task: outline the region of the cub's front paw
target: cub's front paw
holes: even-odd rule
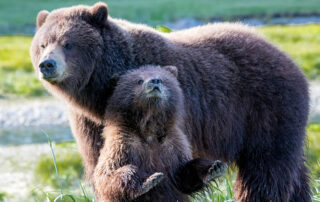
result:
[[[222,162],[218,160],[214,162],[210,168],[209,168],[207,173],[203,180],[204,183],[206,184],[215,179],[222,176],[226,173],[227,169],[227,164]]]
[[[143,183],[141,187],[140,193],[139,191],[135,196],[135,198],[136,198],[146,193],[156,186],[163,180],[164,176],[164,174],[160,172],[157,172],[153,174],[146,179]]]

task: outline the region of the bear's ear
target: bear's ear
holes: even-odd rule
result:
[[[178,75],[178,71],[177,67],[173,66],[165,66],[161,67],[163,68],[167,71],[168,71],[174,75],[176,78]]]
[[[36,23],[37,29],[38,29],[43,25],[46,20],[46,19],[49,14],[49,12],[47,10],[43,10],[39,12],[37,16]]]
[[[119,80],[121,76],[121,74],[119,73],[115,73],[117,74],[112,75],[109,81],[110,88],[112,88],[114,90],[117,85]]]
[[[107,20],[108,14],[108,9],[107,4],[106,4],[103,2],[99,2],[95,4],[94,4],[92,8],[91,7],[92,23],[93,23],[100,26],[105,24]]]

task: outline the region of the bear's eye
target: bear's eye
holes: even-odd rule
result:
[[[143,82],[143,81],[142,79],[138,80],[137,84],[138,83],[140,86]]]
[[[63,46],[63,48],[67,50],[71,50],[72,48],[72,44],[70,43],[65,43]]]
[[[42,48],[40,49],[44,49],[46,47],[43,43],[40,47]]]

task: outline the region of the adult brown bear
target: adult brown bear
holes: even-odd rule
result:
[[[92,176],[103,141],[101,137],[103,115],[108,99],[112,93],[110,82],[112,75],[147,64],[177,66],[179,73],[178,79],[185,97],[186,124],[184,129],[192,145],[193,156],[221,160],[236,164],[239,170],[235,188],[237,201],[310,201],[307,169],[304,164],[304,154],[303,149],[308,112],[308,87],[304,76],[292,60],[249,28],[239,24],[215,24],[167,34],[160,33],[148,27],[109,17],[107,7],[104,3],[97,3],[93,7],[81,6],[59,9],[51,12],[43,11],[37,15],[37,30],[31,46],[31,58],[36,71],[46,88],[52,93],[61,97],[67,101],[70,107],[71,127],[83,157],[88,175]]]

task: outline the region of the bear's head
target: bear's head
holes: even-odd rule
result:
[[[74,87],[79,88],[87,82],[94,70],[95,65],[98,61],[103,50],[103,39],[98,28],[104,26],[107,20],[108,12],[106,3],[96,3],[93,7],[79,6],[54,10],[53,12],[43,11],[39,12],[37,19],[37,31],[31,45],[31,59],[36,72],[39,79],[46,83],[57,84],[71,80]]]
[[[37,25],[37,30],[31,45],[30,53],[32,62],[36,73],[38,77],[48,91],[65,99],[74,106],[80,109],[91,117],[101,119],[104,113],[106,102],[112,93],[109,81],[112,75],[127,68],[132,67],[130,57],[127,50],[128,45],[125,39],[126,35],[125,31],[110,20],[108,16],[108,9],[106,3],[97,3],[91,7],[82,5],[54,10],[52,12],[44,11],[39,12],[36,23]]]
[[[145,112],[158,112],[171,114],[181,110],[180,107],[183,106],[183,96],[177,77],[178,72],[176,67],[172,66],[157,66],[147,65],[131,71],[129,71],[125,74],[120,76],[116,82],[116,86],[108,104],[108,109],[119,112],[134,113],[142,114]]]

